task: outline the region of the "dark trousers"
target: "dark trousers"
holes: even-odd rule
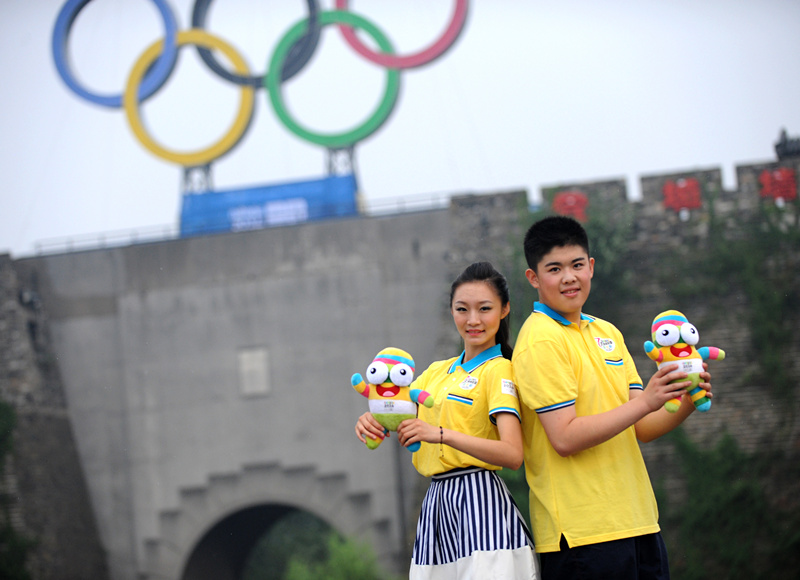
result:
[[[670,580],[667,552],[660,532],[636,537],[570,548],[562,535],[559,552],[539,553],[542,580]]]

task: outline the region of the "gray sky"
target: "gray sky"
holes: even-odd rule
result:
[[[368,200],[442,193],[487,192],[526,188],[536,198],[541,187],[567,182],[625,178],[635,199],[640,175],[721,166],[725,187],[735,188],[735,166],[772,160],[780,128],[800,136],[800,1],[782,0],[472,0],[465,30],[450,51],[428,65],[401,73],[401,97],[387,124],[355,149],[361,192]],[[135,138],[121,109],[105,109],[76,97],[57,76],[50,49],[53,24],[65,0],[6,0],[0,3],[0,56],[3,148],[0,199],[0,251],[19,257],[32,254],[38,242],[178,224],[182,168],[153,155]],[[284,99],[296,120],[319,131],[343,131],[361,122],[382,96],[385,73],[350,50],[334,27],[326,27],[314,58],[300,74],[284,85]],[[86,87],[102,92],[122,92],[132,66],[146,46],[163,36],[163,25],[154,4],[147,0],[94,0],[81,11],[73,27],[69,48],[74,71]],[[140,107],[150,135],[169,149],[192,150],[206,147],[226,133],[238,109],[239,89],[213,75],[188,45],[164,88]],[[326,150],[297,138],[280,123],[263,90],[259,90],[253,123],[241,143],[212,166],[217,190],[324,177]],[[253,71],[262,72],[276,44],[290,26],[307,14],[303,0],[218,0],[211,5],[206,28],[236,47]],[[431,43],[445,27],[454,4],[452,0],[350,0],[350,7],[376,24],[401,53],[414,52]],[[193,0],[171,0],[181,30],[189,29]],[[333,9],[334,0],[318,0],[322,10]]]

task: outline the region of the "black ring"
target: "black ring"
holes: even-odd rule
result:
[[[290,49],[283,66],[281,73],[281,80],[285,81],[297,74],[308,62],[316,49],[320,34],[320,27],[318,21],[318,6],[316,0],[306,0],[309,12],[308,21],[308,29]],[[263,86],[265,75],[257,76],[245,76],[230,72],[217,61],[210,49],[198,46],[197,50],[201,58],[211,70],[224,79],[239,85],[250,86],[258,88]],[[208,10],[212,0],[196,0],[192,12],[192,27],[204,29]]]

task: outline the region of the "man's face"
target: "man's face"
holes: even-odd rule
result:
[[[581,310],[589,295],[593,273],[594,259],[589,257],[586,252],[581,246],[570,245],[556,247],[543,257],[537,266],[536,271],[530,269],[526,270],[526,276],[533,287],[538,290],[540,301],[559,313],[571,322],[578,323],[580,319]]]

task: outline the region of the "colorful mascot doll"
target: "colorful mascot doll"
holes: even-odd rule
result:
[[[660,369],[665,364],[679,363],[679,370],[688,373],[688,380],[692,381],[688,391],[697,410],[703,412],[709,411],[712,402],[706,395],[706,391],[698,386],[701,381],[700,374],[703,370],[703,362],[709,359],[716,360],[724,360],[726,352],[716,347],[694,347],[699,341],[698,331],[680,311],[668,310],[657,315],[653,321],[651,329],[652,341],[644,342],[644,349],[648,357],[655,361]],[[664,405],[669,412],[675,413],[681,405],[680,399],[673,399]]]
[[[398,425],[404,420],[415,418],[417,413],[417,403],[429,408],[433,406],[433,399],[429,393],[423,390],[408,388],[414,377],[415,364],[412,357],[401,349],[389,347],[379,352],[367,369],[365,380],[358,372],[352,376],[351,383],[356,392],[369,399],[369,409],[373,416],[384,428],[386,433],[397,430]],[[367,448],[376,449],[385,437],[375,439],[367,438]],[[409,451],[414,452],[420,448],[420,442],[408,446]]]

